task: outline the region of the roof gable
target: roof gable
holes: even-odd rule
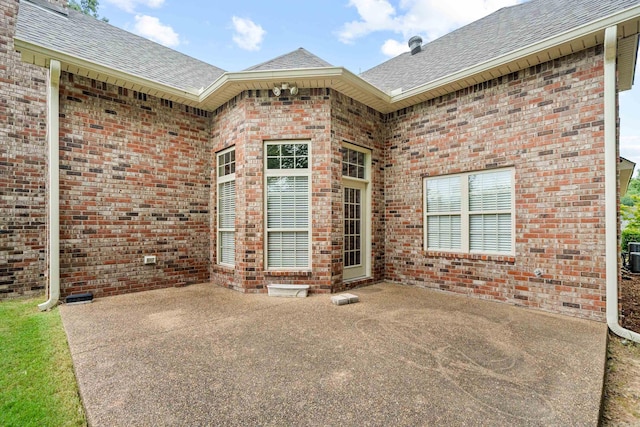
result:
[[[265,62],[258,64],[246,69],[245,71],[285,70],[294,69],[321,68],[324,67],[332,67],[332,65],[326,61],[313,54],[301,47],[298,49]]]

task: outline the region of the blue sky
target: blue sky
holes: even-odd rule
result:
[[[245,0],[205,1],[183,0],[100,0],[99,14],[108,18],[111,24],[127,30],[229,71],[239,71],[302,47],[336,66],[343,66],[355,73],[360,73],[408,49],[406,42],[412,35],[419,35],[427,42],[503,7],[514,5],[523,0]],[[636,73],[636,84],[632,90],[620,95],[621,134],[621,156],[640,164],[640,73]]]

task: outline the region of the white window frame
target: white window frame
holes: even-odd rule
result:
[[[310,271],[313,262],[311,242],[312,230],[312,148],[309,140],[269,140],[264,142],[263,152],[264,156],[264,225],[265,229],[264,240],[264,263],[266,271]],[[269,178],[278,177],[294,177],[297,176],[307,177],[308,190],[307,197],[308,202],[307,209],[308,215],[306,228],[270,228],[268,224],[268,182]],[[269,234],[278,232],[291,232],[295,233],[300,232],[307,232],[307,265],[303,266],[281,267],[269,267]],[[268,169],[268,147],[274,145],[286,145],[288,144],[304,144],[307,146],[308,166],[306,169]]]
[[[496,169],[430,177],[423,178],[423,237],[424,241],[423,246],[425,251],[473,254],[502,255],[515,255],[515,168],[501,168]],[[474,211],[470,211],[469,204],[469,176],[495,173],[509,171],[511,174],[511,202],[510,209],[498,210]],[[511,214],[511,251],[501,251],[475,250],[470,250],[470,217],[479,214]],[[443,178],[460,178],[461,207],[459,212],[438,212],[428,213],[427,183],[432,180],[442,179]],[[428,218],[454,214],[460,216],[461,249],[428,247]]]
[[[230,267],[235,267],[235,209],[236,205],[234,199],[234,216],[233,227],[221,227],[222,222],[221,217],[223,213],[220,204],[221,186],[228,183],[233,182],[235,188],[235,164],[236,160],[234,160],[234,172],[229,174],[221,174],[220,167],[223,164],[221,159],[226,153],[235,152],[235,147],[231,147],[220,152],[216,156],[217,193],[216,203],[217,209],[217,246],[217,264]],[[234,261],[230,263],[222,261],[223,257],[222,238],[222,233],[233,233],[234,239]]]

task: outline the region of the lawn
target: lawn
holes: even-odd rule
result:
[[[58,309],[42,313],[37,310],[37,304],[41,300],[27,299],[0,301],[0,426],[86,426],[86,420],[79,396],[68,346]]]

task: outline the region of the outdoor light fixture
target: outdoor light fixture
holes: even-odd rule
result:
[[[280,96],[281,92],[288,89],[291,95],[294,96],[299,92],[298,87],[294,85],[290,87],[288,83],[283,83],[279,86],[274,86],[272,90],[272,91],[275,96]]]

